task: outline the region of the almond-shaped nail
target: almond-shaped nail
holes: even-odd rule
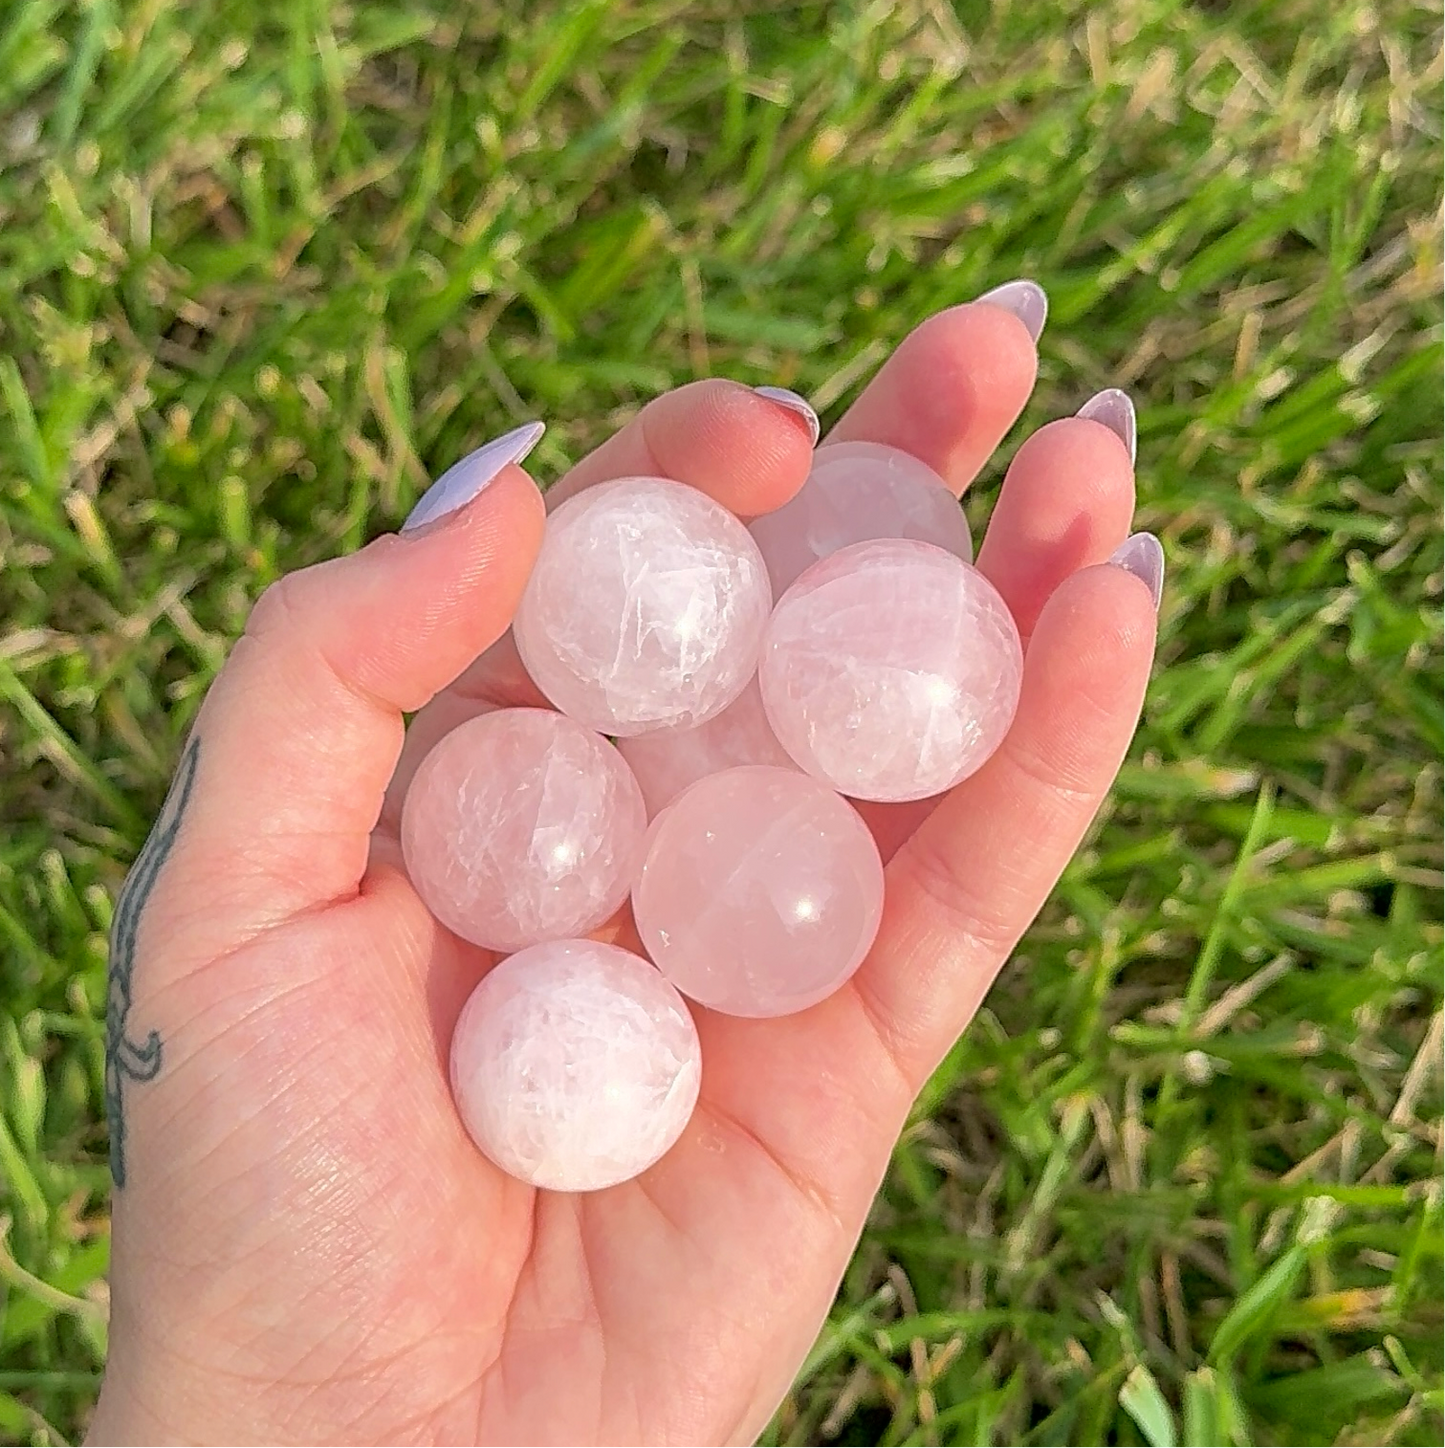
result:
[[[457,511],[475,498],[510,464],[522,461],[533,449],[545,431],[545,424],[538,421],[526,424],[484,445],[451,466],[423,494],[403,524],[401,532],[406,533],[435,522]]]
[[[1140,579],[1149,589],[1157,611],[1162,598],[1165,559],[1161,541],[1150,532],[1137,532],[1129,537],[1107,560],[1109,564],[1122,569]]]
[[[1023,322],[1035,343],[1039,340],[1046,322],[1048,310],[1047,295],[1038,283],[1027,279],[1017,279],[994,288],[978,297],[977,301],[1009,311]]]
[[[1136,459],[1137,425],[1135,407],[1127,393],[1117,388],[1109,388],[1097,393],[1078,409],[1077,416],[1098,422],[1115,433],[1125,445],[1132,464]]]
[[[770,385],[763,385],[752,388],[759,395],[793,412],[803,418],[811,434],[811,443],[816,446],[821,432],[820,421],[815,411],[805,398],[791,390]]]

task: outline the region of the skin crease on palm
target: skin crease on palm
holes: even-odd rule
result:
[[[749,1443],[766,1425],[819,1331],[917,1089],[964,1028],[1069,859],[1111,784],[1136,725],[1154,648],[1155,606],[1145,583],[1105,561],[1130,531],[1134,479],[1126,445],[1099,422],[1069,417],[1046,425],[1017,448],[978,558],[1015,613],[1028,650],[1021,708],[1003,749],[936,808],[876,807],[872,820],[889,861],[883,930],[859,974],[831,999],[796,1016],[754,1021],[697,1011],[705,1065],[699,1109],[676,1147],[637,1180],[593,1195],[539,1194],[493,1169],[464,1135],[449,1094],[445,1060],[451,1025],[490,958],[437,927],[407,884],[385,793],[402,746],[404,710],[435,733],[500,699],[468,664],[506,630],[541,537],[545,507],[536,485],[515,465],[448,519],[288,577],[264,595],[196,720],[193,793],[139,918],[127,1015],[131,1037],[163,1041],[160,1070],[124,1084],[125,1184],[115,1196],[110,1361],[91,1442]],[[831,435],[904,447],[963,491],[1017,420],[1035,380],[1036,350],[1026,326],[1002,307],[976,302],[930,317],[904,341]],[[800,416],[738,384],[706,380],[660,397],[558,485],[567,494],[609,477],[651,473],[694,485],[746,517],[780,507],[806,478],[811,440]],[[605,933],[630,942],[629,921]]]

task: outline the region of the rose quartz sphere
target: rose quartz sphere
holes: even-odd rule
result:
[[[755,677],[733,703],[712,719],[692,729],[661,731],[619,740],[617,746],[640,784],[650,819],[654,817],[686,787],[721,770],[745,764],[762,764],[791,769],[796,767],[777,740],[763,710],[758,684]]]
[[[735,516],[700,492],[671,481],[631,477],[593,487],[564,502],[548,519],[544,541],[515,618],[514,633],[524,667],[547,698],[567,715],[605,734],[623,736],[700,724],[720,713],[742,690],[753,673],[772,600],[766,570],[753,539]]]
[[[888,539],[854,544],[813,565],[782,597],[771,620],[758,673],[764,706],[779,741],[801,768],[847,795],[876,802],[922,799],[950,788],[978,769],[1003,740],[1017,708],[1024,662],[1017,628],[1002,598],[980,572],[945,550],[923,542]]]
[[[602,924],[625,900],[641,855],[647,817],[640,790],[623,760],[605,739],[562,715],[539,709],[504,709],[471,719],[451,731],[422,759],[403,805],[401,836],[406,866],[414,887],[437,919],[461,937],[494,950],[512,952],[540,942],[582,935]]]
[[[936,544],[969,563],[973,556],[971,534],[961,506],[942,478],[923,462],[902,450],[875,443],[858,442],[829,445],[817,451],[810,475],[798,495],[777,511],[754,519],[749,527],[765,559],[776,599],[812,564],[848,545],[876,538],[904,538]]]
[[[743,766],[715,774],[690,786],[652,823],[645,862],[633,893],[634,914],[641,939],[660,970],[684,994],[708,1007],[737,1016],[770,1017],[802,1010],[832,994],[856,971],[872,944],[881,918],[884,882],[877,846],[856,811],[833,791],[797,771],[765,766]]]
[[[418,769],[426,756],[444,736],[469,719],[495,711],[499,706],[489,702],[443,692],[426,705],[407,726],[402,747],[384,798],[379,823],[399,832],[406,795]]]
[[[458,1018],[451,1047],[451,1083],[463,1125],[481,1151],[502,1170],[534,1187],[571,1192],[597,1190],[631,1179],[658,1160],[680,1136],[695,1106],[701,1075],[700,1042],[685,1002],[650,963],[620,948],[586,939],[538,944],[501,962],[475,988]]]

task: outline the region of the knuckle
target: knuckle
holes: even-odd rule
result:
[[[958,859],[926,834],[915,836],[905,854],[903,867],[909,886],[940,916],[949,934],[982,950],[986,955],[1002,959],[1013,948],[1029,917],[1021,919],[1012,890],[1002,888],[980,891],[972,871],[960,868]]]

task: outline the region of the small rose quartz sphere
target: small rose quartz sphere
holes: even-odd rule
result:
[[[544,695],[564,713],[600,732],[621,737],[704,723],[727,707],[751,678],[772,601],[765,565],[751,536],[734,515],[699,491],[662,479],[629,477],[592,487],[563,503],[548,519],[545,538],[515,618],[514,633],[523,664]]]
[[[633,1178],[662,1157],[682,1133],[695,1106],[702,1074],[698,1036],[685,1002],[650,963],[618,947],[583,939],[538,944],[501,962],[475,988],[458,1018],[451,1047],[451,1088],[464,1125],[478,1148],[503,1171],[535,1187],[568,1192],[599,1190]]]
[[[550,710],[503,709],[463,722],[433,747],[418,767],[403,804],[401,838],[408,873],[418,893],[436,918],[462,938],[494,950],[512,952],[540,942],[582,935],[602,924],[625,900],[641,855],[647,817],[640,790],[615,748],[597,734]]]
[[[791,501],[773,513],[756,518],[749,526],[769,570],[774,597],[778,598],[810,565],[848,545],[876,538],[904,538],[936,544],[969,563],[974,555],[970,530],[959,502],[941,477],[920,460],[899,449],[875,443],[859,442],[828,445],[818,451],[806,484]]]
[[[710,1008],[741,1017],[772,1017],[800,1011],[832,994],[855,972],[871,946],[881,919],[884,879],[877,847],[856,811],[840,795],[797,771],[765,766],[744,766],[717,773],[690,786],[652,823],[646,858],[633,893],[634,914],[641,939],[660,970],[684,994]]]
[[[379,821],[384,826],[399,832],[406,795],[420,765],[427,755],[444,736],[469,719],[492,712],[500,706],[491,703],[449,694],[442,694],[433,699],[407,726],[401,750],[385,795]]]
[[[779,740],[800,768],[851,797],[876,801],[913,801],[941,793],[977,770],[1002,742],[1017,708],[1024,662],[1017,628],[1001,596],[981,573],[946,550],[917,541],[886,539],[854,544],[813,565],[781,598],[769,626],[758,676],[765,710]]]
[[[775,736],[763,710],[760,691],[755,677],[733,703],[711,720],[688,730],[667,730],[619,740],[617,746],[640,785],[650,819],[654,817],[684,789],[704,777],[738,765],[755,764],[796,768]]]

